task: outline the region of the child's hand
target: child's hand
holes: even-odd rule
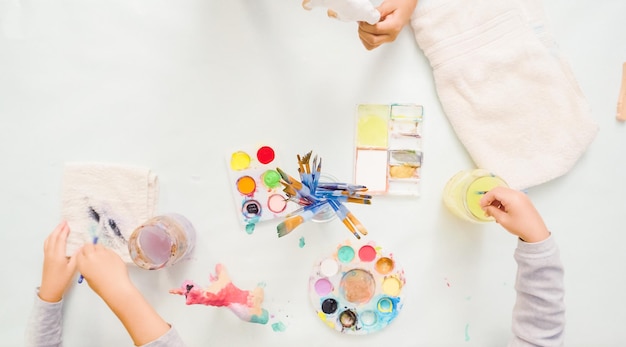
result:
[[[39,297],[46,302],[57,302],[61,300],[75,273],[76,269],[76,261],[75,256],[68,258],[66,255],[66,241],[70,230],[66,221],[62,221],[46,239],[44,243],[44,260],[41,285],[39,291]]]
[[[412,14],[417,4],[417,0],[384,0],[377,9],[381,13],[381,18],[379,22],[373,25],[363,22],[359,22],[359,26],[358,31],[360,40],[367,50],[372,50],[385,43],[394,41],[397,37],[403,28],[409,21]]]
[[[542,218],[526,194],[519,191],[504,187],[496,187],[485,194],[480,201],[481,206],[487,215],[495,218],[496,222],[500,224],[511,233],[518,236],[524,241],[530,243],[542,241],[547,238],[550,234]]]
[[[132,285],[128,275],[128,270],[125,264],[118,254],[111,250],[99,244],[85,244],[78,252],[76,256],[78,269],[94,292],[95,292],[106,301],[110,295],[114,295],[116,292],[121,293],[125,286]]]

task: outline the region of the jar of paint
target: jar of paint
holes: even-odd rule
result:
[[[489,222],[494,220],[492,217],[486,216],[480,205],[480,201],[483,195],[488,191],[498,186],[502,186],[509,187],[503,179],[484,169],[475,169],[470,171],[462,171],[453,176],[447,183],[443,192],[443,201],[445,206],[456,216],[467,221],[474,222]]]
[[[327,203],[311,220],[314,222],[321,223],[328,222],[332,220],[337,216],[333,208]],[[330,174],[324,173],[320,173],[320,182],[331,182],[335,183],[339,182],[337,178]]]
[[[192,251],[195,244],[196,234],[193,226],[188,219],[181,215],[173,213],[153,217],[134,230],[129,239],[128,245],[130,256],[134,263],[141,268],[149,270],[153,270],[173,265]]]

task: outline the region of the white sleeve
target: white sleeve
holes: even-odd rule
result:
[[[26,329],[25,335],[26,347],[58,347],[62,346],[62,316],[63,300],[55,303],[50,303],[42,300],[38,295],[38,289],[36,290],[34,305],[30,314]]]
[[[514,256],[518,266],[515,288],[517,295],[512,317],[512,328],[514,336],[509,345],[510,347],[525,346],[563,346],[564,340],[565,315],[564,294],[564,270],[561,262],[558,248],[555,239],[551,236],[545,240],[537,243],[529,243],[519,240]]]

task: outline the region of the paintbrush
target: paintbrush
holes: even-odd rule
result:
[[[358,232],[357,233],[357,228],[361,233],[361,234],[365,235],[368,233],[358,220],[350,218],[351,212],[346,208],[340,202],[333,200],[328,200],[329,205],[334,209],[337,215],[342,222],[351,232],[357,239],[361,238]],[[356,221],[356,223],[353,222]]]
[[[323,182],[319,182],[318,187],[319,189],[332,190],[336,190],[359,191],[366,191],[367,187],[363,185],[357,185],[345,183]]]
[[[367,194],[363,194],[341,190],[322,190],[315,193],[315,196],[320,197],[328,197],[326,198],[335,197],[346,196],[367,199],[372,199],[372,195]]]
[[[316,155],[313,161],[313,165],[314,169],[313,176],[312,188],[311,189],[314,194],[317,190],[317,188],[319,181],[321,173],[322,160],[320,156],[319,161],[317,156]]]
[[[81,284],[84,280],[84,276],[81,274],[80,274],[78,279],[78,283]],[[92,242],[94,245],[97,244],[98,241],[98,237],[96,236],[94,236],[92,240]]]
[[[291,216],[287,218],[277,226],[277,233],[279,238],[284,236],[291,232],[297,227],[302,224],[312,219],[324,206],[327,202],[323,202],[323,203],[311,205],[303,207],[301,212]]]

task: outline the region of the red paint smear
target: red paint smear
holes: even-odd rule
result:
[[[249,292],[246,290],[242,290],[238,288],[231,283],[229,283],[217,293],[207,292],[195,286],[186,295],[186,305],[200,304],[219,307],[224,306],[228,306],[234,303],[248,306],[248,300]]]
[[[271,162],[275,159],[275,153],[273,149],[271,147],[267,146],[262,146],[257,152],[257,158],[259,162],[263,164],[267,164]]]
[[[376,251],[375,250],[372,246],[366,245],[362,247],[361,247],[358,253],[359,257],[362,261],[369,262],[375,259],[376,255]]]

